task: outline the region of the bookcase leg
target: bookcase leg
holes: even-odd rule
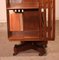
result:
[[[17,45],[14,46],[14,55],[13,53],[14,56],[21,52],[26,50],[33,49],[39,52],[39,56],[42,56],[46,54],[47,41],[40,41],[42,42],[38,41],[37,42],[35,41],[36,42],[32,41],[24,41],[26,42],[21,42],[21,44]]]
[[[39,56],[45,56],[47,53],[45,48],[43,47],[41,48],[39,49],[41,49],[39,53]]]
[[[43,56],[46,55],[47,52],[46,51],[48,41],[42,41],[38,42],[35,42],[34,45],[34,50],[38,51],[39,52],[39,56]]]
[[[35,46],[34,50],[38,51],[39,52],[39,56],[43,56],[46,55],[46,48],[42,46],[37,47],[39,46]]]
[[[14,56],[18,54],[20,52],[31,49],[32,47],[31,43],[29,42],[21,42],[21,44],[17,45],[14,46],[14,55],[13,53]]]

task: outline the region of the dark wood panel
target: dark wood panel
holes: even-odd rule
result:
[[[24,25],[23,26],[25,31],[29,30],[29,31],[33,30],[34,32],[35,30],[39,31],[39,12],[37,11],[32,11],[28,10],[30,11],[25,11],[23,14],[23,19]]]

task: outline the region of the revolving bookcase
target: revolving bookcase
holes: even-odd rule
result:
[[[15,45],[14,48],[14,54],[12,55],[17,55],[18,53],[29,49],[33,49],[38,51],[40,56],[44,55],[46,52],[46,48],[49,40],[50,41],[54,41],[55,39],[55,0],[6,0],[6,4],[7,18],[7,25],[8,35],[8,39],[11,41],[19,41],[22,43],[18,45]]]

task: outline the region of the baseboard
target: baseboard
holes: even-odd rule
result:
[[[0,20],[0,23],[7,23],[7,21],[5,20]]]

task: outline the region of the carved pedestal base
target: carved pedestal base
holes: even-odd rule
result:
[[[34,41],[36,42],[32,41],[34,42],[30,41],[29,42],[27,41],[25,42],[21,42],[21,44],[19,45],[15,45],[14,48],[14,55],[13,53],[14,56],[18,54],[18,53],[26,50],[33,49],[39,52],[39,55],[42,56],[46,54],[46,49],[45,49],[47,46],[47,41],[39,41],[41,42],[37,41],[38,42]]]

